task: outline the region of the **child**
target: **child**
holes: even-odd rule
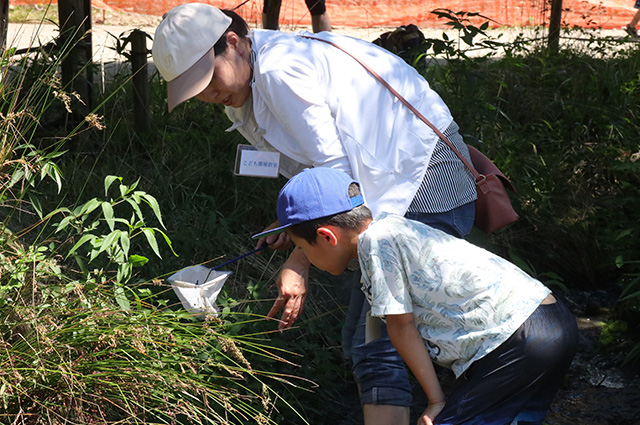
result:
[[[429,403],[417,424],[540,424],[574,356],[577,342],[577,326],[574,318],[543,284],[527,275],[513,264],[485,250],[426,225],[397,215],[383,213],[373,219],[365,204],[357,183],[342,171],[321,167],[305,170],[292,178],[283,188],[278,198],[277,213],[281,226],[254,236],[261,237],[284,231],[316,267],[336,275],[341,274],[353,259],[358,259],[362,272],[363,289],[371,304],[371,315],[385,318],[391,340],[427,395]],[[455,387],[446,400],[435,373],[432,361],[453,370],[457,378]]]

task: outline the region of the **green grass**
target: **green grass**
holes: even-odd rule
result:
[[[58,25],[59,21],[58,9],[56,4],[50,5],[44,4],[42,5],[29,5],[11,6],[9,10],[9,22],[12,24],[19,24],[26,23],[31,24],[48,23]],[[101,17],[103,13],[101,9],[92,8],[91,11],[93,17]]]
[[[26,23],[58,23],[58,14],[57,5],[22,5],[20,6],[12,6],[9,10],[9,22],[13,24]]]

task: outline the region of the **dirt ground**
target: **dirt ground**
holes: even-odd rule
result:
[[[638,370],[624,369],[620,367],[624,355],[630,347],[620,346],[607,350],[600,349],[598,344],[601,322],[590,306],[597,305],[597,312],[605,313],[615,302],[613,294],[576,292],[569,295],[565,300],[578,319],[580,334],[578,353],[572,365],[566,386],[557,396],[546,421],[547,425],[640,425],[640,378]],[[119,61],[114,49],[116,38],[137,27],[152,35],[160,18],[153,16],[117,13],[105,11],[94,15],[93,40],[95,63]],[[57,34],[57,27],[52,25],[41,25],[36,23],[20,24],[9,22],[8,46],[20,48],[35,43],[45,43],[52,40]],[[344,420],[336,425],[350,425],[362,423],[361,414],[354,386],[345,387],[343,403],[334,407],[344,413]],[[371,41],[392,28],[385,27],[367,28],[337,28],[333,31]],[[415,395],[415,405],[412,411],[414,417],[425,407],[424,396],[418,388]],[[623,30],[599,30],[599,35],[606,36],[624,37]],[[443,29],[423,28],[427,38],[442,35]],[[451,375],[443,373],[441,377],[445,387],[451,384]],[[505,32],[509,30],[502,29],[490,31]],[[524,30],[512,30],[512,35]],[[290,29],[305,29],[303,26]]]
[[[577,354],[572,364],[565,388],[558,394],[547,418],[548,425],[592,424],[607,425],[640,425],[640,368],[620,368],[624,358],[631,348],[626,342],[621,341],[616,345],[603,349],[599,347],[599,339],[603,317],[615,302],[617,295],[600,291],[591,293],[575,292],[564,299],[578,319],[580,334]]]

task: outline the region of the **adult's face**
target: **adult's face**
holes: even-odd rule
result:
[[[249,84],[251,79],[252,73],[250,65],[250,43],[248,39],[242,39],[232,32],[227,33],[227,48],[223,54],[216,55],[215,59],[214,72],[212,79],[208,86],[200,93],[195,97],[200,100],[209,103],[218,103],[235,108],[240,107],[246,102],[251,93],[251,88]]]

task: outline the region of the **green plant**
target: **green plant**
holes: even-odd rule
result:
[[[80,182],[64,180],[73,154],[64,149],[76,141],[82,125],[69,132],[62,126],[43,125],[56,107],[67,108],[69,96],[60,87],[55,74],[64,53],[43,59],[35,48],[33,57],[23,57],[19,67],[3,67],[0,134],[2,142],[0,153],[0,317],[0,399],[2,423],[54,424],[69,421],[77,423],[168,423],[273,424],[282,411],[307,423],[281,395],[281,388],[301,387],[302,392],[307,383],[279,372],[262,370],[252,365],[252,361],[285,362],[290,352],[272,347],[257,331],[231,333],[232,320],[211,319],[200,323],[171,303],[170,290],[159,280],[138,275],[134,281],[133,267],[147,263],[146,249],[160,258],[162,250],[156,239],[161,234],[172,253],[172,246],[164,227],[161,208],[155,197],[139,188],[139,180],[127,185],[124,178],[107,173],[102,185],[91,184],[102,172],[95,169],[99,156]],[[236,311],[233,322],[265,320],[254,314],[244,320]],[[161,227],[147,224],[146,207]],[[11,48],[2,59],[5,65],[14,60]],[[33,70],[44,71],[37,79],[30,80]],[[103,189],[103,196],[92,196],[88,192]],[[94,113],[85,120],[99,123]]]
[[[152,37],[147,33],[143,31],[138,29],[129,30],[122,33],[118,36],[110,33],[108,34],[115,40],[115,47],[109,47],[113,50],[120,56],[124,58],[127,62],[131,62],[132,57],[132,53],[127,49],[130,49],[133,42],[133,37],[134,33],[142,33],[146,40],[152,41]],[[150,54],[151,52],[149,49],[146,54]]]
[[[492,51],[503,44],[490,38],[485,31],[488,29],[491,19],[478,13],[462,11],[454,12],[452,10],[441,8],[437,8],[430,12],[440,19],[446,19],[445,25],[458,31],[459,35],[457,39],[451,40],[444,32],[441,39],[427,39],[425,47],[432,50],[435,55],[443,54],[447,59],[456,58],[464,58],[467,56],[465,50],[461,48],[461,41],[468,47],[483,48],[487,48]],[[481,18],[487,20],[478,27],[471,23],[471,18]],[[478,36],[484,36],[480,41],[476,40]]]
[[[226,325],[216,319],[201,323],[195,322],[184,312],[161,311],[147,306],[151,295],[135,309],[121,311],[108,301],[113,298],[113,287],[107,284],[76,282],[72,285],[58,286],[51,283],[32,288],[32,301],[23,297],[15,299],[10,309],[5,305],[2,313],[11,312],[0,325],[0,336],[3,347],[0,359],[3,365],[2,386],[3,418],[34,423],[58,423],[62,419],[83,423],[119,423],[131,421],[139,423],[174,423],[188,418],[191,423],[245,424],[249,421],[257,423],[276,423],[268,417],[274,404],[281,401],[270,383],[276,386],[293,384],[293,379],[280,373],[261,371],[253,367],[242,352],[282,361],[284,353],[256,340],[256,336],[230,336]]]
[[[130,254],[132,240],[139,235],[143,235],[154,253],[161,258],[156,236],[158,232],[170,248],[172,242],[160,228],[147,226],[141,207],[144,204],[148,205],[157,219],[163,227],[161,212],[157,201],[153,196],[142,191],[136,190],[138,182],[128,186],[122,183],[122,178],[115,176],[106,176],[104,183],[104,196],[108,196],[109,190],[114,182],[119,181],[117,197],[106,200],[102,200],[95,198],[71,210],[67,208],[59,208],[49,214],[48,218],[58,215],[64,215],[63,219],[55,225],[57,232],[73,229],[72,233],[76,233],[80,236],[66,256],[73,256],[84,274],[89,278],[90,272],[83,259],[78,253],[84,245],[88,244],[87,255],[89,263],[94,262],[102,252],[107,256],[109,262],[118,266],[115,281],[119,286],[125,285],[131,279],[133,267],[143,265],[149,260],[145,256]],[[126,205],[130,208],[131,218],[127,219],[115,215],[114,210]],[[103,232],[101,224],[106,224],[108,233],[98,234]],[[108,269],[109,265],[102,265],[102,269]]]
[[[14,6],[9,9],[9,22],[16,23],[35,23],[40,24],[44,22],[57,23],[58,19],[57,9],[50,3],[35,5],[24,5]]]

